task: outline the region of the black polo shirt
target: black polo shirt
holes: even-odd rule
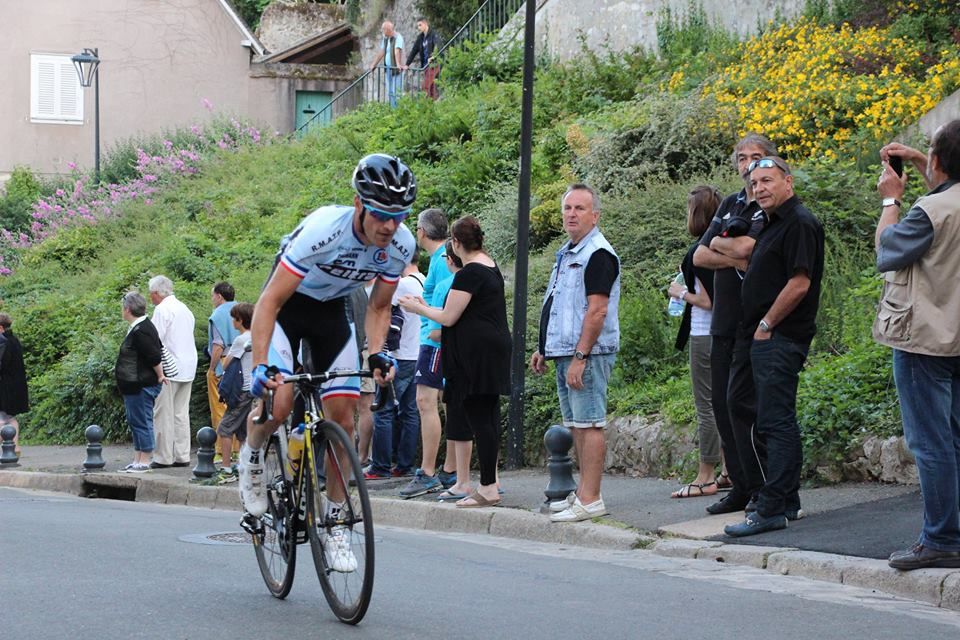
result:
[[[742,273],[734,268],[725,268],[714,271],[714,293],[712,299],[711,335],[734,338],[741,319],[741,291]],[[748,235],[756,239],[766,224],[766,217],[755,201],[748,203],[745,190],[740,192],[730,195],[722,201],[710,225],[701,238],[699,244],[708,248],[712,240],[726,230],[733,218],[739,217],[750,221],[751,225]]]
[[[758,237],[744,278],[742,290],[743,320],[738,331],[739,337],[752,337],[759,324],[789,280],[800,270],[805,270],[810,279],[810,288],[796,308],[774,328],[774,332],[796,341],[809,342],[816,333],[815,319],[818,311],[824,256],[824,231],[819,221],[793,196],[770,216],[770,221]]]

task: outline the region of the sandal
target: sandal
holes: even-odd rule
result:
[[[723,491],[732,489],[733,485],[732,481],[727,473],[722,473],[717,476],[715,481],[719,491],[720,490]]]
[[[479,508],[496,506],[500,503],[500,499],[494,500],[490,500],[481,495],[478,491],[474,491],[474,492],[459,502],[455,503],[455,506],[459,508]],[[468,501],[473,501],[472,503],[468,503]]]
[[[671,498],[679,498],[702,497],[713,495],[717,493],[716,489],[710,492],[705,491],[705,488],[714,487],[718,484],[714,481],[706,483],[691,483],[686,485],[677,491],[671,493]],[[692,493],[693,489],[697,491],[697,493]]]

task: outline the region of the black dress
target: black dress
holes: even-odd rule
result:
[[[444,376],[447,382],[444,397],[446,402],[474,395],[510,395],[510,362],[512,342],[507,321],[503,277],[497,266],[489,267],[476,263],[468,263],[455,276],[450,289],[468,292],[473,296],[454,326],[443,327],[441,341]]]
[[[21,343],[8,328],[2,335],[5,339],[5,346],[0,357],[0,410],[12,416],[16,416],[29,410],[29,404],[27,383]]]

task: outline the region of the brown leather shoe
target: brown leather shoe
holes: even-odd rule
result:
[[[935,550],[918,543],[911,548],[893,553],[890,557],[888,563],[890,567],[901,570],[912,570],[922,568],[960,568],[960,552]]]

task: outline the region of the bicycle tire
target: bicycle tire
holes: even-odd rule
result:
[[[279,599],[285,598],[289,593],[293,583],[296,561],[296,534],[297,508],[294,502],[292,486],[284,477],[283,471],[284,463],[280,450],[278,437],[274,435],[269,439],[264,452],[264,481],[267,494],[268,510],[259,520],[258,532],[252,534],[256,557],[262,576],[271,595]]]
[[[307,521],[308,535],[318,577],[326,600],[338,619],[347,624],[358,624],[365,615],[372,595],[374,576],[374,534],[371,506],[360,463],[352,443],[343,429],[335,423],[325,420],[317,425],[313,442],[314,454],[307,505]],[[342,534],[348,536],[351,551],[358,564],[353,571],[336,570],[335,561],[328,558],[326,547],[336,527],[343,527]],[[340,519],[334,521],[326,517],[327,489],[334,486],[341,486],[347,497]],[[341,446],[348,454],[350,470],[339,468],[327,469],[323,467],[327,452],[334,450],[335,445]]]

